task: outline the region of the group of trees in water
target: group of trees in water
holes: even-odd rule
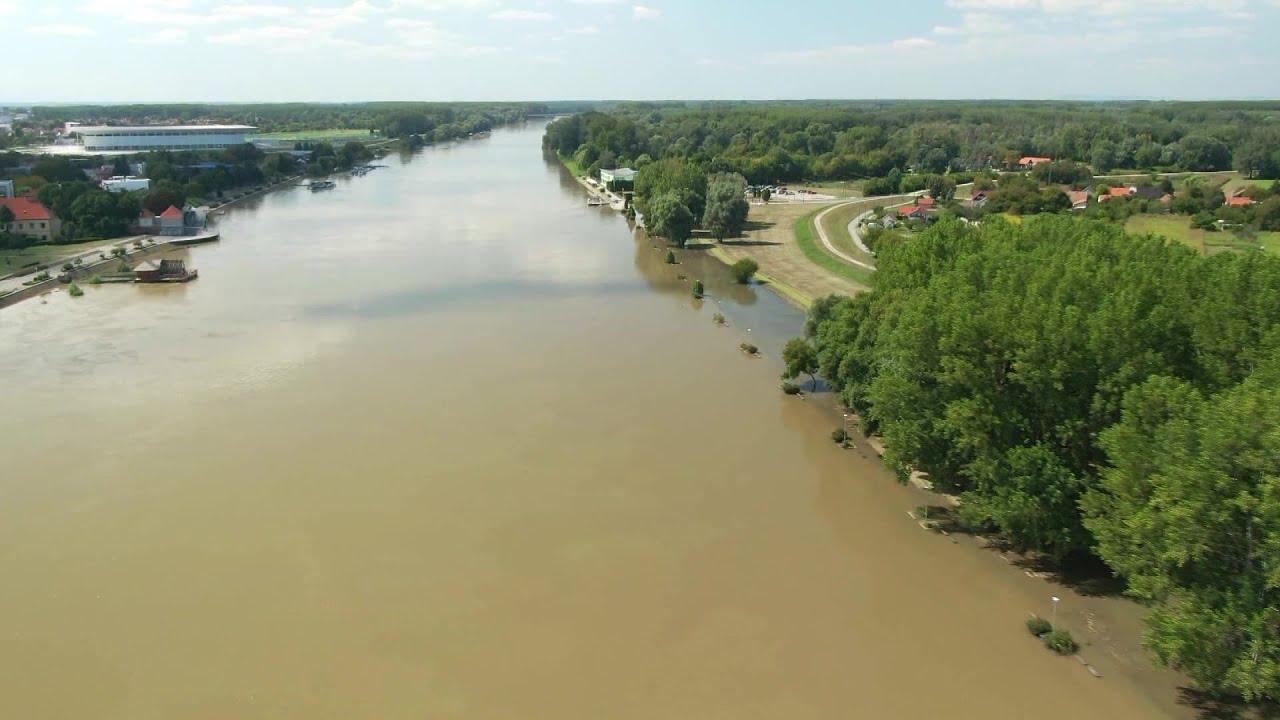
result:
[[[673,244],[683,246],[693,234],[695,228],[701,227],[718,241],[741,235],[749,213],[749,204],[746,198],[747,184],[741,175],[734,173],[714,173],[709,175],[700,168],[681,159],[668,159],[649,164],[639,171],[635,180],[634,205],[643,215],[648,233],[666,238]]]
[[[813,304],[804,332],[816,351],[818,371],[863,419],[864,427],[885,437],[887,462],[902,476],[919,469],[941,489],[961,495],[960,517],[973,527],[999,531],[1019,546],[1062,557],[1093,552],[1126,581],[1129,593],[1154,605],[1148,619],[1148,644],[1162,661],[1184,670],[1206,688],[1257,698],[1280,699],[1280,260],[1260,253],[1230,253],[1206,257],[1160,238],[1128,236],[1112,222],[1047,215],[1018,225],[993,218],[973,227],[951,219],[879,251],[875,288],[857,297],[829,297]]]
[[[939,174],[1014,166],[1022,155],[1036,155],[1088,164],[1096,174],[1117,169],[1211,171],[1237,168],[1251,177],[1280,178],[1280,128],[1274,121],[1280,102],[1196,102],[1086,103],[1044,102],[859,102],[767,104],[620,104],[605,113],[591,111],[558,120],[548,128],[544,145],[590,170],[623,166],[641,167],[659,159],[684,158],[708,172],[738,172],[752,184],[889,177],[890,173]]]

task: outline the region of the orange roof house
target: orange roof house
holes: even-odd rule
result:
[[[1227,200],[1225,204],[1232,207],[1238,207],[1249,206],[1255,203],[1254,202],[1253,198],[1245,196],[1239,196],[1235,197],[1232,197]]]
[[[38,200],[29,196],[19,196],[17,197],[0,197],[0,207],[5,207],[13,214],[13,220],[0,228],[18,235],[24,235],[49,240],[57,236],[60,224],[58,218]]]
[[[1037,164],[1052,162],[1052,158],[1040,156],[1023,156],[1019,161],[1019,165],[1026,167],[1033,167]]]

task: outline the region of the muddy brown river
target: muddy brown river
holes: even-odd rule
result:
[[[542,124],[530,123],[483,139],[384,161],[390,166],[321,193],[289,188],[251,201],[219,218],[223,241],[183,252],[201,279],[184,286],[86,285],[83,299],[59,293],[0,311],[0,718],[437,719],[1048,719],[1190,717],[1177,701],[1176,676],[1151,669],[1137,649],[1136,608],[1122,600],[1082,597],[1027,573],[971,540],[925,532],[908,517],[921,491],[898,485],[866,447],[841,451],[828,437],[839,418],[820,399],[788,399],[777,390],[780,345],[800,329],[801,314],[763,289],[731,285],[719,264],[690,252],[673,268],[615,212],[587,207],[580,187],[539,152]],[[1051,595],[1063,597],[1058,619],[1079,636],[1102,679],[1042,648],[1022,627],[1029,611],[1049,615]],[[706,278],[711,298],[695,303],[679,274]],[[747,359],[737,349],[747,339],[762,346],[763,359]],[[730,327],[713,327],[713,312],[728,315]]]

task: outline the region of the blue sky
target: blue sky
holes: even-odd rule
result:
[[[1049,98],[1094,97],[1249,98],[1280,97],[1280,0],[915,0],[908,2],[853,0],[216,0],[0,0],[7,70],[0,77],[0,99],[11,101],[343,101],[397,99],[454,100],[777,98]]]

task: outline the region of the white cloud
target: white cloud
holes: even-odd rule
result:
[[[1014,26],[1002,16],[989,13],[964,13],[961,24],[957,26],[940,25],[933,28],[933,33],[940,35],[958,35],[962,34],[981,35],[986,35],[1011,32]]]
[[[18,15],[21,11],[21,0],[0,0],[0,16],[13,15]]]
[[[94,29],[85,26],[57,24],[47,24],[34,26],[27,28],[29,32],[40,34],[59,35],[77,36],[94,34]]]
[[[621,4],[624,0],[570,0],[571,3],[583,5],[616,5]],[[1276,2],[1280,2],[1280,0],[1276,0]]]
[[[654,19],[660,17],[662,14],[662,10],[648,6],[640,5],[635,5],[633,8],[633,16],[640,19]]]
[[[826,62],[864,55],[874,49],[870,46],[860,45],[841,45],[822,48],[815,48],[785,51],[774,51],[766,54],[765,59],[771,63],[809,63]]]
[[[592,35],[597,34],[601,31],[597,26],[591,25],[584,26],[570,29],[567,32],[571,34],[584,35]]]
[[[914,48],[929,47],[936,44],[934,41],[923,37],[911,37],[893,41],[892,46],[896,48]]]
[[[946,4],[950,7],[966,9],[1018,9],[1034,7],[1039,4],[1039,0],[947,0]]]
[[[502,21],[531,22],[541,22],[553,20],[555,16],[551,13],[543,11],[527,10],[505,9],[494,12],[488,16],[492,19]]]
[[[189,34],[187,30],[180,28],[164,28],[136,38],[132,38],[131,42],[141,44],[167,44],[178,43],[184,41],[188,38]]]
[[[227,21],[240,21],[250,19],[286,17],[293,14],[294,10],[288,7],[276,5],[258,5],[242,3],[232,3],[213,7],[211,15],[215,18]]]
[[[296,26],[282,26],[273,25],[243,28],[210,36],[208,42],[218,44],[248,45],[263,44],[276,47],[278,49],[286,49],[278,43],[293,40],[305,40],[311,35],[307,28]]]
[[[430,11],[469,10],[477,9],[491,6],[495,4],[494,0],[392,0],[391,7],[393,11],[405,7]]]

